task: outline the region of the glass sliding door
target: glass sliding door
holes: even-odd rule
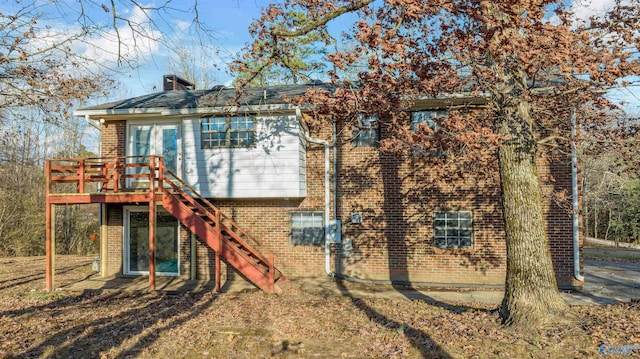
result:
[[[178,174],[178,129],[176,125],[157,125],[156,127],[158,139],[157,138],[157,143],[158,147],[155,154],[163,156],[165,165],[172,173]]]
[[[133,139],[132,144],[133,150],[131,154],[133,156],[137,156],[129,161],[136,164],[145,163],[148,159],[145,157],[151,155],[152,135],[152,131],[153,127],[148,125],[134,126],[132,129],[132,133]],[[138,174],[148,174],[149,172],[148,168],[140,167],[135,167],[131,169],[131,173]],[[133,186],[142,180],[139,179],[132,180],[130,185]]]
[[[181,152],[179,124],[169,123],[163,123],[159,124],[130,124],[128,127],[128,156],[135,156],[127,160],[128,163],[147,163],[149,160],[148,156],[152,155],[164,157],[165,166],[179,177],[181,176]],[[127,183],[127,187],[148,187],[148,181],[144,178],[132,178]],[[127,172],[130,174],[149,174],[148,169],[141,167],[134,167]]]
[[[125,231],[124,270],[125,274],[149,274],[149,236],[148,227],[149,216],[148,209],[140,208],[132,208],[125,210],[125,216],[126,220]],[[178,242],[179,230],[179,223],[173,216],[166,212],[158,211],[156,215],[156,273],[163,275],[179,275],[179,246]]]

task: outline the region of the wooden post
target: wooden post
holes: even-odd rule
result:
[[[222,248],[221,225],[221,215],[220,210],[216,210],[216,227],[217,235],[215,255],[215,291],[219,293],[221,290],[221,260],[220,260]]]
[[[190,234],[190,279],[192,280],[196,280],[197,278],[197,251],[196,244],[197,246],[196,236],[192,231]]]
[[[162,194],[164,191],[163,185],[164,177],[164,172],[163,174],[164,168],[164,158],[159,156],[158,160],[158,164],[157,169],[158,167],[158,172],[157,176],[158,182],[157,188]]]
[[[56,205],[51,204],[51,241],[50,239],[51,260],[51,290],[55,289],[55,279],[56,257]]]
[[[113,189],[114,193],[118,193],[119,192],[120,180],[120,175],[119,170],[120,172],[120,167],[119,158],[116,157],[114,160],[114,165],[113,172],[114,170],[113,177]]]
[[[46,290],[50,292],[53,290],[53,262],[52,239],[52,209],[53,205],[50,203],[51,179],[51,163],[48,159],[45,163],[46,187],[46,216],[45,239],[46,260],[45,269],[45,274]]]
[[[149,200],[149,272],[149,288],[151,291],[155,291],[155,245],[156,223],[156,214],[155,191],[155,156],[150,156],[150,162],[149,167],[150,171],[149,176],[150,187]]]
[[[101,217],[100,240],[100,272],[102,277],[106,277],[109,269],[107,264],[108,252],[108,228],[107,223],[108,219],[107,212],[107,204],[101,203]]]
[[[79,159],[77,174],[79,176],[78,189],[78,193],[84,194],[85,190],[85,160],[83,159]]]

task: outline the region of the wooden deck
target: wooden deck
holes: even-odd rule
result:
[[[48,159],[45,166],[46,184],[46,285],[48,292],[54,289],[55,221],[54,211],[55,205],[101,203],[130,203],[147,204],[149,209],[149,257],[148,289],[176,288],[197,285],[163,278],[157,285],[155,260],[156,246],[156,212],[160,206],[165,209],[215,252],[215,291],[221,291],[221,260],[232,266],[256,286],[268,293],[279,293],[282,289],[276,282],[286,283],[287,279],[275,266],[276,257],[255,238],[241,228],[229,217],[167,168],[162,157],[154,156],[135,156],[129,157],[86,159],[80,158]],[[89,281],[85,285],[95,284],[96,289],[127,285],[122,277]],[[136,278],[127,286],[136,288],[140,281]]]

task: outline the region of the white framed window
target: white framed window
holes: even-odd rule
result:
[[[379,145],[380,137],[380,131],[379,124],[378,120],[376,116],[365,117],[363,114],[358,117],[358,127],[354,131],[354,141],[353,143],[355,147],[376,147]]]
[[[204,149],[211,148],[234,147],[246,147],[255,145],[255,120],[253,116],[227,116],[225,117],[206,117],[201,119],[201,147]]]
[[[473,244],[473,216],[472,211],[434,211],[434,247],[439,248],[472,248]]]
[[[417,131],[421,124],[425,124],[433,129],[437,129],[435,119],[445,117],[447,116],[447,111],[438,109],[439,110],[425,110],[415,111],[411,112],[411,128],[413,131]]]
[[[325,235],[323,221],[323,212],[291,212],[291,245],[296,246],[320,246],[324,245],[324,237]]]
[[[417,111],[411,112],[411,131],[418,132],[421,126],[427,126],[433,130],[437,130],[440,129],[435,120],[439,118],[447,117],[447,110],[421,110]],[[420,145],[416,145],[413,149],[413,155],[419,157],[423,157],[442,158],[448,156],[448,151],[443,150],[440,146],[426,148]]]

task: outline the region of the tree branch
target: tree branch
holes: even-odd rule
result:
[[[296,30],[291,31],[283,30],[275,30],[271,31],[271,35],[278,37],[293,37],[302,36],[326,24],[330,21],[346,13],[356,11],[372,3],[375,0],[364,0],[340,7],[333,11],[309,23],[305,26]]]

